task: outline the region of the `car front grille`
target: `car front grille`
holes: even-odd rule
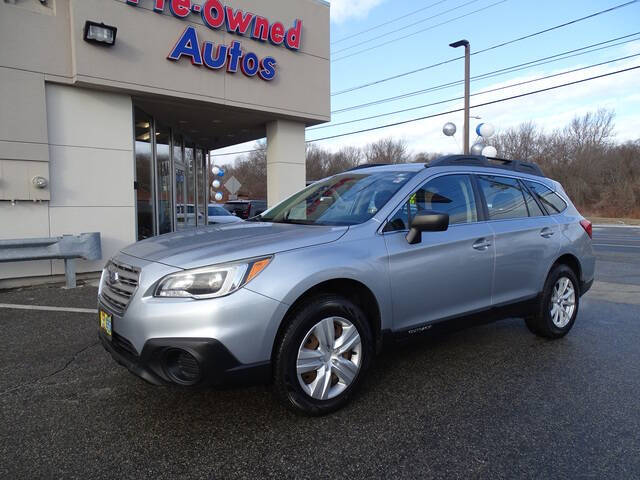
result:
[[[127,307],[138,286],[140,271],[139,269],[122,263],[111,260],[106,266],[102,281],[101,296],[101,300],[115,313],[120,315],[123,314]]]

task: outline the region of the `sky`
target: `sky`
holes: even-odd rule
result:
[[[463,84],[346,112],[335,111],[464,79],[464,64],[462,59],[369,87],[339,94],[344,90],[461,56],[464,49],[452,49],[448,44],[463,39],[470,40],[472,52],[477,51],[625,3],[630,0],[424,0],[331,0],[331,123],[306,129],[307,141],[462,108]],[[471,57],[471,77],[570,51],[623,36],[629,37],[602,45],[569,58],[556,58],[545,64],[535,64],[488,78],[474,80],[471,84],[471,106],[640,65],[640,0],[630,5],[605,14]],[[482,117],[471,121],[472,133],[479,122],[491,123],[499,132],[531,120],[547,131],[564,126],[575,116],[602,108],[615,110],[616,140],[621,142],[640,138],[640,73],[639,69],[496,104],[472,108],[471,115]],[[410,152],[461,153],[463,117],[461,112],[363,133],[315,142],[319,146],[334,151],[346,146],[362,146],[382,138],[392,137],[405,140]],[[454,122],[459,129],[454,137],[443,136],[442,127],[446,122]],[[226,154],[253,148],[253,142],[212,152]],[[337,124],[406,109],[413,110],[377,118],[341,125]],[[637,56],[567,74],[562,73],[633,55]],[[235,161],[236,155],[212,157],[220,165]],[[530,81],[549,75],[556,75],[543,81]],[[480,92],[499,89],[491,93]]]

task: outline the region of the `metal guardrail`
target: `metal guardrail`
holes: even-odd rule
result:
[[[76,259],[80,258],[88,260],[98,260],[102,258],[100,233],[94,232],[75,235],[64,235],[59,237],[45,238],[23,239],[0,240],[0,263],[7,262],[41,260],[63,259],[65,263],[66,288],[76,288]]]

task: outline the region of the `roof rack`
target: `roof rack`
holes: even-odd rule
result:
[[[540,167],[535,163],[491,157],[487,157],[478,155],[448,155],[440,158],[426,165],[426,167],[447,166],[475,166],[497,168],[520,172],[543,177],[545,176]]]
[[[376,167],[387,166],[390,164],[386,163],[365,163],[363,164],[357,165],[357,166],[347,170],[345,170],[345,172],[349,172],[358,170],[366,168]]]

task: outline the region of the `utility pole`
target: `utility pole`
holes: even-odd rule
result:
[[[450,44],[450,47],[457,48],[463,46],[465,47],[465,84],[464,107],[464,134],[463,141],[464,149],[463,154],[469,154],[470,148],[470,43],[466,40],[461,40]]]

